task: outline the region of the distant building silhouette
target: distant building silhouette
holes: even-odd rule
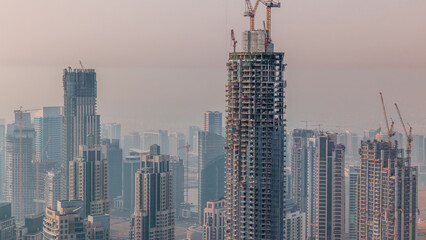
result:
[[[213,111],[208,111],[204,112],[204,119],[203,130],[207,132],[211,132],[216,134],[222,136],[222,113],[217,111],[211,112]]]
[[[18,223],[23,223],[25,216],[35,213],[35,205],[34,201],[35,195],[36,180],[35,165],[33,164],[34,154],[35,131],[31,124],[31,117],[29,112],[24,112],[20,110],[15,110],[15,123],[8,125],[8,132],[6,140],[6,201],[12,203],[12,213]]]
[[[132,132],[124,136],[123,149],[123,156],[125,156],[129,155],[130,151],[130,149],[140,149],[141,147],[141,138],[139,133],[137,132]]]
[[[204,210],[207,206],[207,202],[222,198],[224,197],[224,184],[225,151],[224,153],[225,139],[221,136],[212,132],[200,131],[198,138],[198,147],[199,151],[198,156],[198,204],[199,224],[203,225]]]
[[[122,174],[123,152],[120,146],[120,139],[103,139],[102,142],[104,154],[104,158],[108,160],[108,192],[111,199],[115,198],[122,195]]]

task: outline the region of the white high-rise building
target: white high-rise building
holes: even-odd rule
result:
[[[85,211],[83,216],[86,217],[89,215],[98,215],[109,214],[110,208],[110,202],[107,185],[108,183],[108,161],[101,156],[102,147],[99,145],[93,145],[93,140],[89,140],[89,145],[81,145],[79,156],[81,156],[70,162],[69,171],[70,180],[69,195],[70,200],[80,200],[84,202],[85,206]],[[93,138],[91,135],[89,138]]]
[[[286,213],[286,215],[284,219],[284,235],[283,239],[288,240],[302,240],[306,239],[306,213],[298,211],[293,211],[295,212],[290,212]]]
[[[175,210],[173,204],[173,177],[169,167],[169,155],[160,155],[160,147],[156,145],[151,146],[150,155],[141,155],[141,169],[135,175],[135,207],[131,223],[130,238],[134,240],[141,240],[156,239],[169,240],[174,239],[174,232],[175,224],[174,220],[175,214]]]
[[[203,240],[224,240],[225,224],[225,199],[221,198],[221,199],[213,201],[208,201],[205,209],[204,210],[203,236]]]
[[[57,209],[57,203],[60,199],[60,171],[56,170],[52,170],[46,173],[48,174],[45,176],[44,193],[44,198],[46,207],[53,209]]]
[[[84,202],[77,200],[72,201],[58,201],[57,208],[55,209],[50,208],[46,208],[43,226],[43,239],[46,240],[62,239],[75,240],[87,240],[87,232],[85,226],[84,220],[82,216],[84,213]]]

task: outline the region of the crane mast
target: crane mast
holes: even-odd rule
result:
[[[266,13],[266,29],[269,33],[269,38],[271,35],[271,17],[272,19],[271,13],[271,9],[274,8],[279,8],[281,7],[281,3],[277,1],[271,0],[263,0],[262,2],[266,7],[267,12]]]
[[[390,128],[389,125],[386,109],[383,98],[383,96],[382,92],[380,92],[381,102],[386,124],[388,137],[388,142],[389,148],[391,145],[391,137],[395,135],[394,128],[394,121],[392,121],[391,126]]]
[[[232,28],[231,33],[231,37],[233,44],[233,51],[236,52],[236,48],[237,42],[235,38],[234,30]]]
[[[245,0],[246,4],[247,10],[244,14],[244,16],[248,16],[250,19],[250,31],[254,31],[255,21],[255,16],[257,9],[259,5],[262,0],[256,0],[255,6],[253,7],[251,3],[251,0]]]
[[[410,127],[409,132],[408,132],[402,117],[401,113],[397,104],[395,102],[395,106],[397,110],[401,123],[403,127],[404,132],[407,139],[406,148],[407,157],[410,158],[411,156],[411,143],[413,139],[412,136],[412,128],[408,123],[409,129]]]

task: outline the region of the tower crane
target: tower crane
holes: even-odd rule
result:
[[[244,16],[248,16],[250,19],[250,31],[252,31],[254,30],[255,20],[255,16],[257,9],[259,5],[262,0],[256,0],[254,7],[252,6],[251,1],[252,0],[245,0],[247,9],[247,11],[245,11]]]
[[[269,33],[269,38],[271,35],[271,9],[274,8],[279,8],[281,7],[281,3],[279,1],[269,0],[262,0],[262,2],[266,7],[267,12],[266,13],[266,29]]]
[[[388,144],[390,148],[391,146],[391,137],[395,135],[394,126],[394,121],[391,119],[392,120],[391,127],[389,127],[389,124],[386,110],[383,98],[383,95],[381,91],[380,93],[382,108],[384,113],[385,121],[387,129],[388,139]]]
[[[186,149],[186,176],[185,180],[186,184],[186,188],[184,194],[185,192],[185,202],[188,203],[189,203],[189,151],[191,146],[188,143],[184,146],[178,147],[177,150]]]
[[[81,59],[79,62],[79,63],[83,71],[84,70],[85,70],[84,64],[83,66]]]
[[[403,127],[404,132],[407,139],[407,144],[406,149],[407,157],[410,158],[411,156],[411,143],[413,139],[412,134],[412,126],[411,128],[410,124],[406,124],[409,126],[409,131],[407,131],[407,129],[403,120],[401,113],[397,104],[395,102],[395,106],[397,110],[401,123]]]

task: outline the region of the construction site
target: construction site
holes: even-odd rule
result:
[[[250,18],[250,30],[242,32],[242,52],[237,51],[237,42],[232,30],[232,38],[235,52],[230,53],[227,65],[228,71],[228,82],[226,86],[227,107],[226,128],[226,158],[225,165],[226,173],[225,196],[227,204],[225,239],[277,239],[281,238],[283,229],[283,213],[275,209],[283,209],[284,169],[285,123],[285,103],[284,105],[286,83],[283,77],[283,72],[285,68],[284,59],[284,53],[274,52],[274,47],[271,37],[271,8],[279,8],[281,3],[273,1],[256,1],[253,7],[250,1],[246,0],[247,10],[244,15]],[[267,11],[267,18],[262,30],[255,30],[255,15],[260,3],[265,4]]]

